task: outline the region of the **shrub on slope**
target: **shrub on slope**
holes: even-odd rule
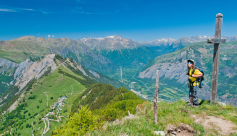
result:
[[[97,84],[92,85],[83,92],[83,94],[76,99],[71,109],[71,116],[66,125],[61,127],[60,129],[54,131],[53,134],[58,135],[66,133],[66,132],[72,132],[76,134],[85,134],[94,129],[98,129],[102,127],[106,120],[107,121],[113,121],[119,118],[121,118],[127,115],[129,109],[130,113],[135,114],[137,104],[141,104],[145,101],[132,92],[123,87],[121,88],[115,89],[112,85],[106,84],[97,83]],[[90,121],[85,121],[83,125],[79,122],[81,121],[72,120],[75,118],[82,118],[86,115],[81,114],[79,115],[82,111],[80,110],[84,110],[85,106],[87,107],[88,106],[87,112],[90,113],[91,119],[96,117],[96,120]],[[89,127],[90,126],[94,126],[94,128],[89,130],[83,128]],[[74,126],[70,126],[70,122],[74,122]],[[70,136],[74,134],[70,133]],[[88,116],[85,118],[89,118]]]

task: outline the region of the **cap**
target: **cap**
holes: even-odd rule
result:
[[[187,62],[192,62],[194,65],[194,60],[190,59],[191,60],[187,60]]]

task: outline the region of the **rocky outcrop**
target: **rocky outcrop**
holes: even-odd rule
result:
[[[5,59],[1,58],[0,59],[0,75],[3,80],[1,80],[0,85],[0,94],[4,93],[4,92],[12,86],[15,82],[16,81],[23,75],[33,62],[28,59],[20,64],[15,63]]]
[[[20,65],[18,64],[5,59],[1,58],[0,59],[0,73],[2,73],[7,70],[11,68],[14,69],[18,67]]]
[[[155,79],[156,77],[156,70],[159,70],[159,77],[170,78],[168,79],[173,79],[173,78],[177,80],[178,82],[183,83],[187,81],[187,75],[186,77],[187,69],[187,59],[186,57],[187,51],[182,51],[181,53],[176,56],[178,57],[168,58],[171,60],[180,60],[178,61],[174,61],[174,63],[168,62],[164,62],[153,65],[145,70],[139,73],[139,78],[148,78]]]
[[[187,81],[187,79],[186,72],[187,74],[186,60],[182,60],[182,62],[170,63],[162,63],[156,64],[143,71],[139,73],[139,78],[148,78],[155,79],[156,77],[156,70],[160,69],[159,70],[159,77],[162,77],[172,79],[177,79],[178,82],[183,83]]]
[[[82,65],[77,65],[77,67],[76,68],[80,70],[85,76],[88,76],[85,71],[81,66]]]
[[[57,66],[54,61],[53,59],[54,59],[55,54],[50,54],[52,55],[47,55],[45,58],[40,61],[37,61],[33,63],[30,67],[22,76],[16,83],[15,85],[19,86],[19,90],[23,89],[28,82],[35,78],[36,79],[40,78],[44,73],[44,72],[48,70],[49,67],[51,67],[51,71],[50,71],[51,73],[55,70]]]
[[[30,59],[26,59],[25,61],[20,63],[14,74],[14,80],[17,81],[28,69],[33,63],[34,62],[30,61]]]
[[[95,77],[100,78],[100,75],[94,71],[90,70],[88,71],[95,76]]]

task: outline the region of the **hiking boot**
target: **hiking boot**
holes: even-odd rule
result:
[[[187,105],[188,106],[193,106],[193,99],[192,96],[189,100],[189,101]]]
[[[189,102],[187,105],[188,106],[193,106],[193,104]]]

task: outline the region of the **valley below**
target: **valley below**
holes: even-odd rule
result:
[[[208,102],[211,95],[211,86],[213,50],[213,45],[207,44],[206,40],[207,36],[198,36],[189,38],[183,37],[177,40],[171,39],[159,39],[154,41],[142,42],[138,42],[123,38],[119,35],[102,38],[87,38],[74,40],[67,38],[38,38],[31,36],[27,36],[7,41],[0,41],[0,134],[5,135],[43,135],[47,136],[54,135],[86,135],[84,134],[102,135],[107,132],[111,135],[115,134],[117,130],[114,126],[107,123],[118,124],[123,119],[122,123],[129,125],[129,120],[124,119],[140,116],[143,123],[148,122],[148,126],[139,130],[139,133],[145,134],[145,130],[154,131],[153,129],[158,129],[165,130],[170,123],[166,122],[157,126],[151,125],[152,119],[151,103],[154,99],[156,70],[159,70],[159,92],[158,97],[159,105],[165,109],[169,104],[174,109],[168,108],[173,112],[179,112],[180,120],[176,124],[181,122],[189,124],[195,130],[195,134],[207,134],[203,127],[191,120],[191,115],[196,113],[200,116],[207,116],[209,110],[211,116],[218,116],[223,114],[225,119],[233,120],[236,116],[237,96],[237,91],[236,87],[237,83],[237,60],[235,59],[237,55],[237,37],[222,37],[227,39],[227,43],[221,45],[218,85],[218,102],[222,102],[229,105],[225,107],[218,105],[211,106]],[[200,108],[205,111],[205,115],[198,110],[185,108],[185,101],[188,101],[187,59],[193,59],[196,66],[203,69],[205,74],[205,79],[202,83],[202,88],[197,88],[199,99],[205,104]],[[174,114],[160,109],[160,113],[164,113],[164,118],[169,117]],[[231,109],[225,113],[220,112],[216,113],[214,109]],[[122,130],[125,135],[127,130]],[[141,113],[138,113],[140,105]],[[185,120],[185,116],[190,122]],[[159,117],[162,120],[161,114]],[[213,134],[216,132],[209,132]]]

